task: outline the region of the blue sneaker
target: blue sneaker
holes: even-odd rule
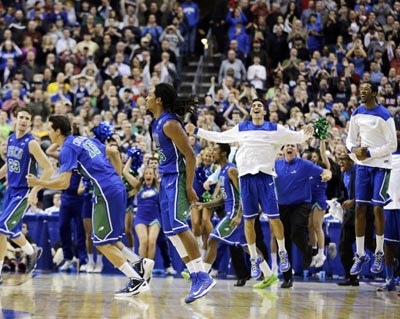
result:
[[[386,280],[386,282],[383,286],[379,287],[378,287],[376,291],[380,292],[387,291],[396,291],[396,284],[394,279],[389,279],[391,280]]]
[[[288,253],[285,251],[281,251],[280,250],[279,255],[280,260],[279,269],[281,273],[286,272],[290,269],[291,266],[289,261],[288,258]]]
[[[380,273],[383,269],[384,257],[384,253],[382,252],[376,252],[378,253],[374,254],[374,258],[373,263],[370,269],[371,272],[376,273]]]
[[[259,256],[256,257],[258,258],[250,258],[251,266],[251,277],[255,279],[258,279],[261,275],[261,271],[259,266],[261,262],[261,257]]]
[[[356,275],[360,273],[363,265],[368,263],[370,261],[370,257],[367,255],[362,256],[360,257],[356,252],[354,257],[354,259],[353,257],[354,262],[351,268],[350,273],[352,275]]]
[[[200,272],[196,273],[190,274],[192,285],[191,290],[189,294],[185,299],[185,303],[190,303],[204,296],[216,285],[216,281],[208,274],[204,272]]]

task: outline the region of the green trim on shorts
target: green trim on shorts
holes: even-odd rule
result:
[[[380,194],[383,197],[381,198],[387,199],[387,194],[389,186],[390,177],[391,175],[391,171],[388,169],[387,168],[383,187],[382,188]]]
[[[178,183],[178,188],[177,193],[178,199],[178,205],[176,213],[176,218],[180,221],[186,223],[187,223],[187,220],[190,215],[190,205],[189,201],[187,197],[186,186],[186,173],[184,172],[178,174],[179,178]]]
[[[10,232],[11,231],[17,226],[22,219],[27,209],[28,201],[27,197],[24,197],[21,201],[16,207],[10,215],[6,223],[7,228]]]
[[[110,218],[109,220],[107,205],[106,200],[102,197],[96,196],[95,200],[93,212],[93,232],[95,236],[101,240],[106,239],[108,235],[112,232],[112,228]]]
[[[234,231],[235,231],[237,227],[233,227],[230,225],[231,221],[232,220],[226,217],[225,217],[223,221],[220,224],[217,229],[217,231],[220,237],[223,238],[231,236]]]

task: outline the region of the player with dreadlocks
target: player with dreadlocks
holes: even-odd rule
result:
[[[151,126],[152,136],[159,154],[159,171],[161,178],[160,191],[159,195],[161,212],[162,228],[175,247],[190,273],[192,284],[191,290],[184,302],[189,303],[206,295],[217,283],[205,272],[199,248],[193,234],[187,224],[187,219],[191,205],[199,201],[193,186],[196,161],[181,119],[186,113],[194,113],[196,105],[193,99],[181,99],[173,87],[165,83],[161,83],[150,89],[146,102],[146,108],[155,116]]]

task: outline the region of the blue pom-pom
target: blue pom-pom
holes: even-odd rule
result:
[[[128,157],[132,158],[131,170],[132,169],[135,173],[140,168],[143,163],[143,154],[141,150],[137,147],[133,147],[128,149],[127,154]]]
[[[102,143],[105,143],[106,140],[112,136],[114,132],[113,127],[113,126],[108,123],[103,121],[104,122],[100,122],[98,126],[92,129],[92,133],[93,132],[95,137]]]

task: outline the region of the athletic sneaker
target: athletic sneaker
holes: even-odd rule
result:
[[[186,270],[182,271],[181,274],[182,278],[188,281],[192,280],[191,279],[191,277],[190,273]]]
[[[323,266],[326,260],[327,259],[325,255],[322,256],[322,257],[318,255],[317,256],[315,266],[315,268],[319,268]]]
[[[281,273],[286,272],[290,269],[291,266],[289,261],[288,258],[288,253],[285,251],[280,251],[279,254],[280,262],[279,266],[279,270]]]
[[[167,268],[166,267],[165,274],[167,276],[173,276],[177,274],[177,271],[171,266]]]
[[[147,280],[136,278],[131,278],[125,288],[122,289],[114,293],[114,296],[119,297],[123,297],[136,295],[138,294],[149,290],[149,287],[146,281]]]
[[[149,283],[150,283],[152,276],[152,272],[154,267],[155,261],[147,258],[142,258],[139,262],[135,264],[136,269],[139,275]]]
[[[279,281],[278,277],[274,274],[270,275],[272,276],[267,277],[262,281],[254,285],[253,284],[253,288],[258,289],[263,289],[278,283]]]
[[[44,250],[40,247],[35,246],[33,247],[34,251],[32,254],[27,256],[26,274],[31,272],[35,269],[37,261],[41,256],[43,251]]]
[[[197,272],[199,273],[194,273],[189,276],[191,276],[192,284],[191,290],[189,294],[185,299],[185,303],[190,303],[206,295],[216,284],[216,282],[208,273],[204,272]]]
[[[370,271],[374,273],[380,273],[383,269],[384,257],[384,253],[378,251],[377,253],[373,255],[374,257],[373,262],[371,266]]]
[[[93,270],[94,273],[101,273],[103,269],[103,267],[104,267],[102,262],[100,263],[96,263],[96,264]]]
[[[386,282],[383,286],[379,287],[378,287],[376,291],[380,292],[387,291],[396,291],[396,287],[395,280],[393,279],[389,279],[391,280],[386,280]]]
[[[351,275],[355,275],[359,274],[362,270],[362,266],[370,261],[370,257],[367,255],[362,256],[360,257],[356,252],[354,257],[354,259],[353,257],[354,262],[351,268],[350,273]]]
[[[311,263],[309,267],[315,267],[315,266],[317,262],[317,255],[316,255],[312,257],[312,259]]]
[[[86,268],[86,272],[89,273],[94,273],[95,268],[95,264],[93,263],[88,263]]]
[[[256,257],[258,258],[250,258],[251,266],[251,277],[255,279],[259,278],[261,275],[261,271],[259,266],[261,262],[261,257],[259,256]]]

